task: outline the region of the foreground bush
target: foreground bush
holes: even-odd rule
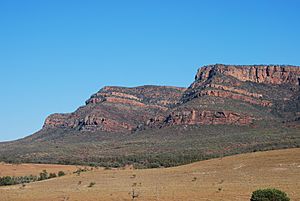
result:
[[[277,189],[262,189],[254,191],[250,200],[251,201],[290,201],[290,200],[285,192],[281,191]]]

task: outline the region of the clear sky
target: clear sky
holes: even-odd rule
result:
[[[83,104],[90,95],[106,85],[136,86],[145,84],[187,86],[193,81],[197,68],[206,64],[222,63],[229,64],[287,64],[300,65],[300,0],[148,0],[94,0],[35,0],[0,0],[0,97],[0,141],[16,139],[33,133],[41,128],[46,117],[51,113],[64,112],[71,112]]]

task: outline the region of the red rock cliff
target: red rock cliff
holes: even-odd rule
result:
[[[196,76],[196,80],[206,80],[215,73],[218,72],[224,75],[231,76],[241,81],[249,81],[258,83],[273,84],[285,84],[300,85],[300,68],[294,66],[272,65],[239,65],[241,66],[233,65],[227,65],[218,64],[212,65],[205,66],[199,69]]]

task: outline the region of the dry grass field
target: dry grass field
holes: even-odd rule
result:
[[[117,201],[128,201],[132,200],[141,201],[221,201],[242,201],[250,200],[251,192],[259,188],[274,187],[286,191],[292,201],[300,201],[300,149],[287,149],[282,150],[244,154],[199,162],[183,166],[163,169],[155,169],[135,170],[128,168],[123,170],[119,169],[110,170],[96,169],[92,171],[84,172],[79,175],[73,174],[58,178],[27,184],[24,188],[20,185],[12,186],[0,187],[0,201],[59,201],[102,201],[106,200]],[[26,165],[10,166],[16,170],[7,169],[8,165],[0,165],[1,173],[14,174],[21,174],[25,173],[39,171],[40,165]],[[91,182],[96,183],[92,187],[88,187]],[[50,167],[49,172],[52,167],[57,168],[51,165],[41,168]],[[132,198],[133,191],[137,197]],[[69,165],[67,168],[77,168]]]
[[[10,164],[0,163],[0,177],[5,176],[20,176],[37,175],[44,170],[45,170],[49,173],[58,173],[59,171],[63,171],[66,173],[71,173],[77,170],[78,168],[79,167],[68,165],[62,165],[42,164]]]

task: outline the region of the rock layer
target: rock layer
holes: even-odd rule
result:
[[[219,111],[187,110],[183,110],[179,111],[175,111],[170,114],[166,117],[164,118],[160,117],[156,118],[153,118],[148,121],[147,120],[146,126],[152,127],[156,127],[161,126],[159,127],[178,125],[211,125],[226,124],[245,125],[250,124],[253,122],[254,118],[250,116],[244,114],[240,114],[230,111]]]
[[[44,128],[53,128],[57,127],[70,128],[74,128],[86,131],[92,131],[121,132],[127,132],[132,130],[152,117],[158,114],[161,114],[168,110],[172,106],[177,104],[186,88],[175,87],[153,86],[142,86],[140,87],[127,88],[125,87],[105,87],[95,94],[91,96],[91,98],[86,101],[86,105],[74,112],[69,114],[57,114],[51,115],[45,120]]]
[[[288,84],[300,86],[300,68],[294,66],[272,65],[254,65],[250,66],[244,65],[239,66],[229,65],[215,64],[217,65],[213,65],[205,66],[199,69],[196,75],[196,80],[206,80],[210,77],[217,72],[227,76],[231,76],[241,81],[247,81],[259,83],[270,84]]]

